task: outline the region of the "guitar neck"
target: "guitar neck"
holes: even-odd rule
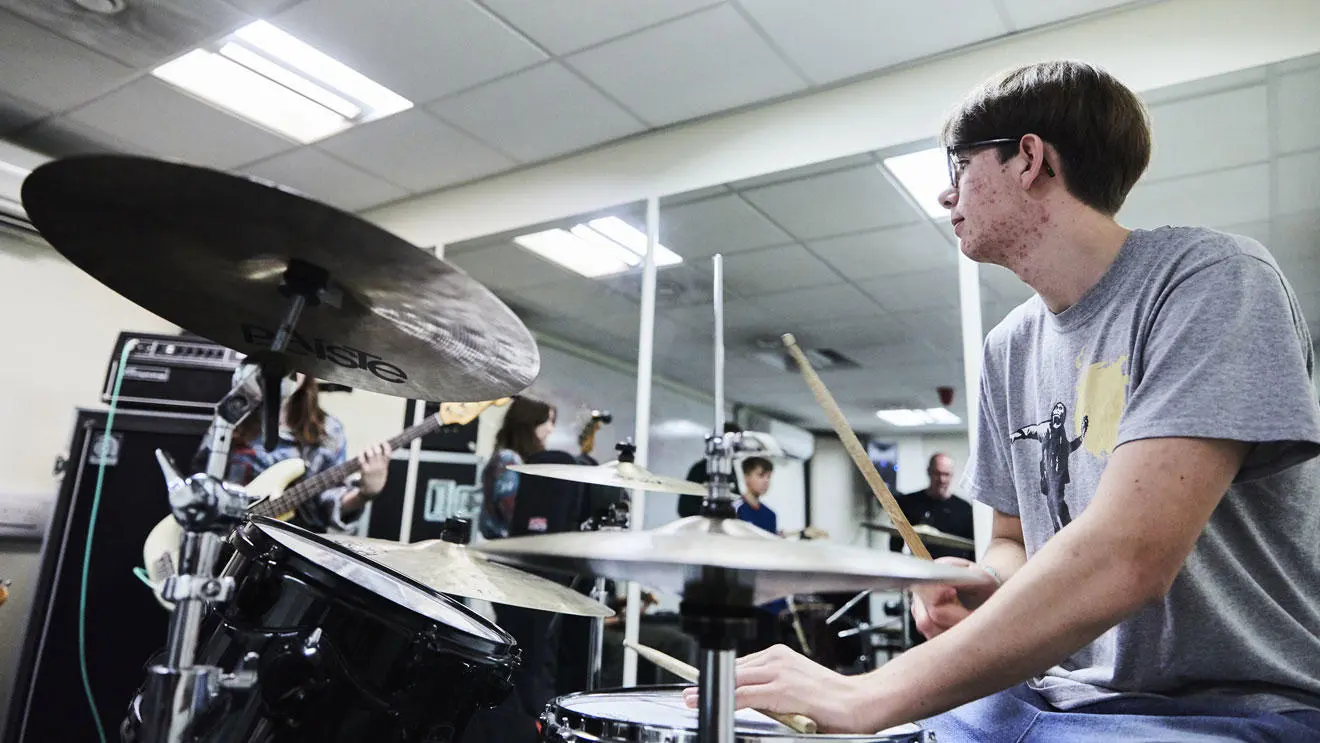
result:
[[[360,470],[361,465],[358,458],[354,457],[342,463],[306,478],[284,491],[280,496],[255,504],[249,511],[256,515],[277,517],[293,511],[325,490],[342,483],[345,478]],[[439,430],[443,426],[438,415],[431,415],[421,423],[406,429],[387,441],[391,449],[396,449],[406,446],[416,439]]]

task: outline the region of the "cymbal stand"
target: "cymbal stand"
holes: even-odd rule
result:
[[[166,479],[172,513],[182,528],[179,573],[167,579],[161,596],[173,603],[164,663],[149,666],[142,701],[143,740],[152,743],[182,743],[198,738],[205,716],[214,710],[222,693],[252,688],[256,681],[256,671],[247,666],[256,659],[245,658],[231,674],[212,666],[194,665],[201,620],[208,605],[226,602],[234,592],[233,578],[215,576],[215,564],[221,545],[221,538],[242,521],[253,498],[237,487],[226,485],[222,478],[233,429],[261,403],[260,384],[253,387],[254,368],[216,408],[216,418],[208,435],[208,472],[183,478],[165,453],[157,449],[157,459]],[[272,358],[279,360],[305,307],[319,304],[330,281],[327,273],[316,266],[295,260],[288,265],[280,291],[291,301],[272,343]],[[267,396],[265,404],[278,406],[281,400]],[[272,388],[269,378],[263,387]]]
[[[604,634],[604,617],[598,616],[591,619],[588,649],[588,681],[587,690],[592,691],[601,687]],[[625,530],[629,529],[629,510],[626,500],[622,503],[611,504],[604,518],[599,519],[593,518],[583,524],[583,531]],[[606,603],[607,580],[598,576],[594,581],[590,596],[594,600],[603,604]]]

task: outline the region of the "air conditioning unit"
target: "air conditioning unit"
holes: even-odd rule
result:
[[[814,453],[815,438],[811,432],[794,425],[775,419],[763,413],[746,408],[739,408],[737,422],[744,430],[759,431],[770,434],[788,456],[804,460],[810,458]]]
[[[33,226],[22,204],[21,189],[23,181],[32,170],[51,159],[47,157],[4,141],[0,141],[0,230],[27,239],[40,238],[39,233]]]

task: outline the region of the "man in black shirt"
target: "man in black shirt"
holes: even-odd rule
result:
[[[970,539],[974,537],[972,508],[969,502],[953,495],[951,491],[954,463],[950,456],[942,452],[932,455],[928,465],[929,486],[922,490],[900,495],[896,499],[904,514],[912,525],[925,524],[946,533]],[[951,556],[974,560],[973,551],[928,544],[932,557]],[[902,549],[902,540],[898,537],[891,537],[891,550],[896,551]]]

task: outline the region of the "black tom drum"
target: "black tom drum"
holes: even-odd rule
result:
[[[233,671],[246,656],[246,667],[257,670],[257,685],[248,692],[233,692],[222,709],[202,721],[199,740],[257,743],[442,742],[458,740],[476,709],[500,703],[511,690],[510,677],[519,657],[512,637],[462,604],[310,532],[273,519],[255,517],[231,536],[234,553],[223,573],[236,579],[233,600],[210,614],[201,631],[196,663]]]

